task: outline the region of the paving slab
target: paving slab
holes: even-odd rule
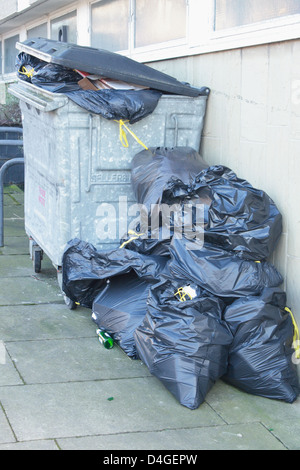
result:
[[[4,192],[4,197],[3,199],[4,203],[4,207],[9,206],[23,206],[23,215],[24,213],[24,194],[22,193],[11,193],[9,194]]]
[[[4,225],[4,237],[15,237],[17,236],[22,237],[26,236],[25,228],[24,223],[24,219],[6,219]]]
[[[20,204],[12,204],[8,205],[4,205],[4,225],[8,219],[19,219],[23,221],[23,225],[24,223],[24,206]]]
[[[167,430],[152,432],[136,432],[77,438],[65,439],[58,439],[58,445],[63,450],[122,450],[126,449],[135,450],[238,450],[286,450],[286,447],[262,425],[259,423],[250,423],[252,424],[232,425],[212,426],[200,428]]]
[[[43,281],[34,276],[30,277],[19,277],[1,278],[0,306],[10,305],[31,304],[55,302],[63,301],[63,297],[57,283],[57,286],[48,280]]]
[[[285,421],[277,421],[275,417],[275,419],[273,419],[272,428],[270,428],[270,432],[279,440],[290,450],[300,450],[300,418],[292,418]]]
[[[6,344],[0,339],[0,387],[6,385],[19,385],[24,383],[20,376],[20,375],[15,367],[13,362],[7,352]]]
[[[300,418],[300,397],[292,404],[276,400],[261,397],[246,393],[226,384],[222,381],[218,381],[208,394],[206,400],[221,417],[229,424],[261,421],[267,428],[272,428],[275,420],[284,421],[288,422],[291,419]]]
[[[12,277],[16,277],[31,276],[33,273],[33,266],[32,261],[28,255],[14,255],[16,256],[8,255],[4,255],[4,253],[1,257],[0,266],[0,278]]]
[[[53,303],[34,305],[20,305],[0,307],[0,340],[7,341],[34,340],[53,339],[68,338],[89,337],[94,336],[96,325],[91,319],[91,309],[79,308],[75,310],[69,310],[64,302],[60,304]]]
[[[0,387],[0,401],[19,441],[41,439],[84,436],[104,434],[135,432],[156,431],[167,429],[182,429],[195,427],[220,425],[225,423],[212,408],[204,403],[196,410],[190,410],[180,405],[155,377],[139,377],[132,379],[100,380],[99,381],[29,385],[14,387]]]
[[[58,446],[54,440],[37,440],[39,441],[17,442],[0,445],[0,450],[10,450],[17,451],[36,450],[43,451],[60,450]]]
[[[55,268],[49,258],[45,255],[43,256],[42,265],[42,269],[40,273],[34,273],[33,262],[29,255],[29,249],[27,253],[14,253],[2,253],[0,267],[0,277],[7,277],[30,276],[35,275],[35,277],[41,279],[53,277],[57,280],[57,273]]]
[[[137,360],[131,360],[116,346],[110,350],[105,349],[99,342],[95,329],[93,338],[81,338],[35,341],[19,341],[6,344],[7,349],[17,369],[20,373],[26,384],[64,382],[98,380],[109,379],[119,379],[133,377],[143,377],[151,375],[146,366]]]
[[[29,241],[27,236],[17,237],[19,236],[12,237],[8,237],[4,236],[4,247],[0,247],[0,255],[25,255],[23,254],[29,255]]]
[[[0,407],[0,443],[16,442],[16,439],[12,431],[8,421],[3,410],[1,406]]]

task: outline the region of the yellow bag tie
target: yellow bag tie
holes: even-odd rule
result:
[[[180,287],[174,295],[175,296],[179,295],[179,299],[181,302],[186,301],[186,296],[188,295],[190,298],[191,301],[193,298],[189,293],[185,291],[183,287]]]
[[[34,70],[34,68],[31,68],[30,70],[25,67],[27,66],[22,66],[22,71],[19,71],[20,74],[24,74],[25,75],[29,78],[32,78]]]
[[[132,235],[132,237],[126,241],[122,243],[122,244],[119,248],[121,249],[122,248],[132,241],[136,239],[137,239],[143,235],[144,235],[143,233],[139,234],[132,230],[129,230],[128,233],[130,235]]]
[[[295,348],[295,355],[296,359],[300,359],[300,341],[299,330],[295,319],[291,310],[287,307],[285,307],[285,309],[291,316],[294,328],[293,345],[294,350]]]
[[[148,148],[134,133],[128,126],[126,126],[125,122],[129,122],[130,121],[116,120],[114,121],[119,123],[119,129],[120,135],[119,133],[119,138],[122,144],[125,148],[128,148],[129,146],[126,133],[123,128],[124,127],[139,144],[147,150],[148,150]]]

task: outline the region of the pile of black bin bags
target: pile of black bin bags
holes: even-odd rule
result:
[[[90,244],[77,239],[71,240],[65,250],[63,261],[63,291],[72,300],[92,310],[92,317],[98,327],[107,331],[131,359],[140,359],[177,399],[184,406],[194,410],[204,401],[207,393],[219,378],[248,393],[293,403],[300,393],[293,346],[297,327],[291,311],[286,307],[286,295],[280,286],[284,280],[269,260],[280,237],[282,218],[275,204],[265,192],[254,188],[225,166],[209,166],[194,149],[183,147],[150,149],[134,156],[132,164],[132,184],[137,200],[148,212],[147,222],[137,227],[136,237],[124,237],[122,249],[107,251],[98,251]],[[202,227],[204,241],[191,236],[198,222],[193,212],[186,231],[181,238],[176,235],[176,224],[182,221],[179,216],[186,204],[200,204],[202,208]],[[156,229],[155,238],[151,237],[151,204],[175,205],[178,211]],[[167,235],[165,227],[168,222],[173,229]]]

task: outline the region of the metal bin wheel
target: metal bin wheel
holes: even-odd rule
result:
[[[36,273],[40,273],[41,271],[42,253],[43,252],[39,250],[35,250],[33,253],[33,262],[34,272]]]
[[[62,268],[63,267],[59,266],[57,268],[57,278],[59,286],[63,295],[66,306],[71,310],[75,310],[77,308],[77,304],[64,294],[63,290],[62,289]]]
[[[36,273],[40,273],[41,271],[41,266],[43,258],[43,252],[42,248],[38,245],[32,237],[29,237],[29,247],[30,257],[33,262],[33,266],[35,274]]]
[[[64,294],[64,299],[65,303],[70,310],[75,310],[77,308],[77,304],[72,300],[65,295]]]

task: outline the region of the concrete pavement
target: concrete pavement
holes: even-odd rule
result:
[[[91,320],[91,310],[81,308],[71,311],[66,306],[58,286],[55,269],[47,258],[42,261],[42,273],[36,275],[29,257],[28,240],[24,230],[23,192],[15,187],[6,188],[5,201],[4,247],[0,249],[0,450],[149,450],[300,450],[300,400],[289,404],[253,396],[240,391],[220,381],[210,391],[205,402],[196,410],[190,410],[180,405],[155,377],[151,376],[146,367],[139,361],[132,361],[116,346],[111,350],[103,349],[96,336],[96,324]]]

